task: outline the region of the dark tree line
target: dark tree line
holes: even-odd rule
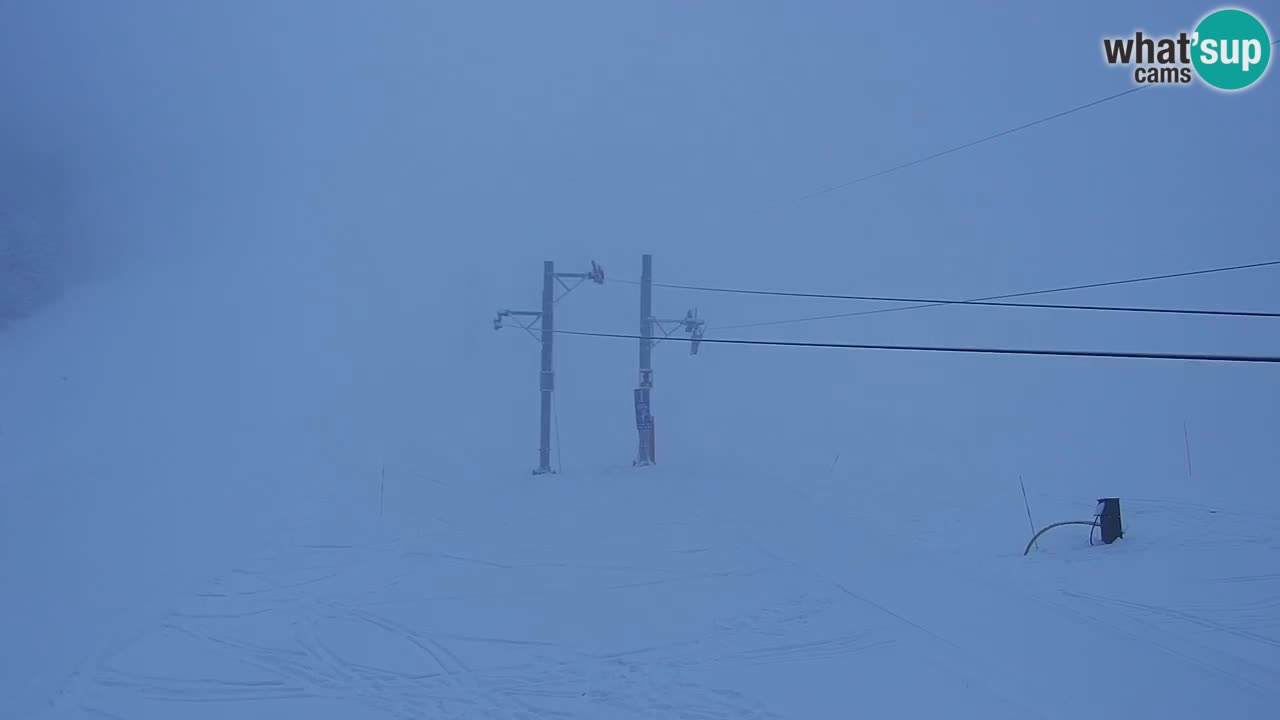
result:
[[[56,297],[65,288],[66,270],[73,244],[68,220],[71,212],[64,175],[49,161],[21,153],[0,151],[0,329],[29,314]]]

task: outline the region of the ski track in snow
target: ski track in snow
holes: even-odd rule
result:
[[[1140,541],[1086,554],[969,558],[906,529],[892,536],[872,515],[780,482],[767,500],[724,497],[690,482],[633,492],[634,510],[623,500],[601,496],[564,517],[567,532],[539,535],[548,514],[523,512],[516,502],[467,528],[462,505],[448,533],[399,537],[380,534],[361,543],[303,542],[285,545],[218,578],[147,635],[87,669],[45,718],[365,717],[376,718],[734,718],[847,717],[847,701],[910,713],[980,712],[990,717],[1069,717],[1133,691],[1136,707],[1157,708],[1163,717],[1190,717],[1215,704],[1249,713],[1280,701],[1280,575],[1242,564],[1181,578],[1185,592],[1165,598],[1118,573],[1105,583],[1053,574],[1099,562],[1102,551],[1127,564],[1150,554]],[[1265,543],[1269,518],[1241,512],[1228,535]],[[1164,503],[1165,526],[1188,529],[1204,508]],[[1174,692],[1154,697],[1162,683],[1197,682],[1201,707]],[[1083,688],[1056,681],[1055,663],[1069,664],[1095,685]],[[1107,645],[1133,666],[1105,667]],[[1220,535],[1207,542],[1175,541],[1208,553]],[[1017,631],[996,634],[1004,622]]]

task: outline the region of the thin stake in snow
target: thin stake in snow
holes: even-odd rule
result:
[[[1019,479],[1027,515],[1031,531],[1035,536],[1036,530],[1035,525],[1032,519],[1032,515],[1030,510],[1024,481],[1022,476],[1020,473]],[[1038,549],[1038,543],[1033,539],[1036,548]]]
[[[1189,480],[1193,479],[1190,448],[1189,445],[1189,435],[1185,418],[1184,420],[1184,439],[1186,450],[1186,460]]]

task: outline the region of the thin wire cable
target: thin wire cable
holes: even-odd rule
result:
[[[555,427],[556,441],[557,464],[559,473],[563,475],[562,446],[560,436],[560,428],[558,418],[558,406],[553,393],[552,400],[552,405]]]
[[[997,133],[884,169],[835,185],[830,186],[803,196],[799,200],[809,200],[831,192],[853,186],[927,162],[1031,128],[1132,94],[1145,89],[1150,85],[1142,85],[1101,98]]]
[[[824,188],[800,197],[799,201],[809,200],[832,192],[859,184],[887,175],[1010,135],[1127,96],[1152,86],[1141,85],[1027,123],[975,140],[859,177],[842,183]],[[1279,39],[1269,43],[1273,46],[1280,44]]]
[[[1173,353],[1151,353],[1077,350],[1047,350],[1004,348],[873,344],[710,338],[703,337],[697,342],[709,344],[786,347],[908,351],[981,354],[1104,358],[1117,359],[1141,359],[1276,364],[1280,364],[1280,356]],[[554,333],[587,337],[640,340],[642,336],[634,334],[560,330]],[[692,338],[674,336],[668,339],[684,342],[694,342]]]
[[[753,289],[729,288],[661,283],[653,283],[654,287],[716,293],[822,299],[907,303],[925,303],[921,307],[935,305],[960,305],[1000,307],[1148,313],[1275,318],[1280,317],[1280,312],[1213,310],[1172,308],[1094,305],[1006,302],[975,300],[951,300],[882,296],[849,295],[809,292],[774,291]]]
[[[1279,265],[1280,261],[1262,262],[1213,268],[1111,281],[1092,283],[967,299],[964,303],[974,303],[1096,288],[1116,286],[1161,280],[1197,276]],[[780,320],[745,323],[718,327],[719,330],[740,329],[826,320],[903,311],[933,307],[951,303],[931,303],[853,312],[813,316]]]

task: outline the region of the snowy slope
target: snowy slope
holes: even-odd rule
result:
[[[1026,533],[1001,519],[969,516],[958,547],[928,536],[929,524],[894,512],[891,494],[816,479],[723,466],[641,471],[620,468],[532,483],[525,476],[482,482],[455,478],[418,487],[395,503],[382,522],[347,532],[313,531],[254,553],[183,600],[159,623],[83,671],[42,718],[386,717],[776,718],[929,717],[1071,718],[1106,708],[1128,717],[1265,717],[1280,696],[1280,629],[1274,612],[1280,586],[1273,569],[1275,516],[1251,509],[1134,500],[1128,504],[1130,538],[1110,547],[1089,547],[1083,531],[1047,535],[1037,553],[1020,557]]]
[[[660,345],[659,468],[607,467],[633,450],[627,397],[635,346],[563,342],[559,356],[565,473],[531,478],[536,346],[518,334],[494,334],[480,313],[427,317],[422,308],[444,303],[483,307],[495,297],[532,297],[527,278],[485,277],[481,288],[421,283],[422,268],[438,251],[406,241],[367,247],[316,231],[305,253],[287,242],[254,244],[103,277],[0,336],[3,442],[0,558],[6,582],[0,716],[22,718],[323,717],[847,717],[852,707],[883,716],[1073,717],[1105,705],[1134,716],[1201,717],[1214,710],[1262,718],[1280,697],[1275,530],[1280,514],[1265,471],[1278,448],[1260,442],[1275,411],[1264,391],[1250,397],[1215,392],[1221,387],[1273,388],[1265,369],[1054,364],[1056,385],[1037,377],[975,382],[973,359],[933,360],[708,352],[694,361]],[[1016,475],[1023,467],[1036,523],[1088,518],[1095,497],[1116,494],[1123,500],[1131,536],[1113,547],[1091,549],[1081,528],[1055,530],[1029,558],[1019,556],[1029,534]],[[634,295],[609,286],[564,304],[573,321],[630,314]],[[1170,386],[1198,401],[1191,428],[1195,471],[1187,474],[1181,424],[1168,418]],[[1075,420],[1110,397],[1107,416],[1084,428]],[[749,384],[760,377],[790,377],[789,383]],[[1088,383],[1108,373],[1124,386]]]
[[[308,3],[134,1],[127,3],[0,2],[0,99],[0,195],[8,234],[0,255],[0,555],[0,719],[267,717],[1075,717],[1103,709],[1138,717],[1269,716],[1277,690],[1280,380],[1273,367],[708,347],[696,359],[669,343],[654,352],[659,468],[631,470],[636,343],[565,336],[556,345],[555,477],[535,479],[538,348],[523,332],[491,330],[493,311],[536,306],[544,259],[572,272],[601,261],[609,280],[571,293],[557,309],[561,329],[633,332],[640,253],[653,252],[660,282],[825,292],[974,297],[1272,259],[1274,223],[1274,86],[1229,97],[1187,88],[1145,92],[837,193],[796,202],[816,190],[1114,92],[1123,79],[1096,59],[1097,37],[1155,20],[1147,2],[1041,7],[827,3]],[[673,318],[696,306],[720,337],[1132,350],[1280,354],[1269,319],[991,311],[954,307],[787,325],[772,322],[883,306],[660,290],[654,311]],[[1109,304],[1276,310],[1275,275],[1265,270],[1102,289],[1068,299]],[[1097,496],[1119,495],[1132,533],[1118,546],[1091,549],[1079,527],[1055,531],[1027,558],[1021,473],[1037,524],[1087,517]],[[898,54],[886,29],[911,26],[929,52]],[[1180,0],[1158,22],[1171,28],[1203,9]]]
[[[412,243],[380,245],[377,256],[332,234],[300,253],[285,242],[206,253],[197,261],[103,277],[0,336],[4,399],[0,557],[6,582],[0,716],[21,718],[324,717],[847,717],[852,707],[882,716],[1074,717],[1104,705],[1133,716],[1200,717],[1215,710],[1262,718],[1280,697],[1276,504],[1266,481],[1268,400],[1212,393],[1225,381],[1270,388],[1262,371],[1215,368],[1054,365],[1060,385],[1001,377],[1010,394],[983,398],[995,385],[957,383],[890,359],[932,398],[928,414],[902,402],[901,386],[839,381],[848,357],[707,353],[693,361],[661,345],[660,466],[642,471],[604,464],[632,452],[626,392],[634,345],[561,345],[564,473],[532,478],[535,345],[485,328],[484,317],[441,317],[424,333],[422,305],[462,300],[480,306],[480,291],[420,283],[427,252]],[[1036,523],[1088,518],[1097,496],[1121,496],[1131,535],[1113,547],[1090,548],[1082,528],[1054,530],[1028,558],[1019,556],[1029,534],[1015,471],[1023,465]],[[1217,426],[1191,425],[1195,465],[1188,474],[1181,434],[1150,409],[1178,381]],[[621,315],[633,296],[594,287],[596,295],[564,305],[570,317]],[[1083,429],[1071,419],[1109,394],[1111,416]],[[801,366],[814,374],[742,393],[744,377],[781,377]],[[490,279],[482,293],[522,295],[520,280]],[[1097,373],[1127,378],[1123,389],[1081,382]]]

